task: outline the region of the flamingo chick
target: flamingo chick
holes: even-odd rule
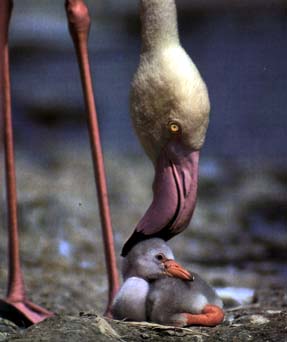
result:
[[[224,314],[222,309],[223,303],[216,293],[198,274],[189,272],[176,262],[170,247],[161,239],[157,238],[153,238],[137,243],[130,251],[123,261],[123,274],[124,282],[113,303],[112,308],[113,317],[117,319],[124,319],[136,321],[149,321],[164,324],[178,326],[200,325],[209,326],[214,326],[222,322],[224,318]]]

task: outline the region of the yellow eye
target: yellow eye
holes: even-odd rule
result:
[[[170,123],[169,124],[169,129],[171,133],[178,133],[180,130],[180,128],[178,124],[173,122],[172,122]]]

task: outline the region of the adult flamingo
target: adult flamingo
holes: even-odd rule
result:
[[[14,156],[13,136],[11,106],[11,100],[8,39],[9,23],[13,5],[12,0],[0,0],[0,83],[1,117],[3,121],[3,132],[5,151],[5,159],[6,181],[8,212],[8,250],[9,268],[7,297],[0,300],[0,314],[11,319],[18,324],[26,326],[39,322],[53,315],[53,313],[33,303],[27,298],[24,283],[20,262],[17,210],[16,180]],[[98,195],[99,209],[101,218],[109,285],[109,296],[106,314],[109,315],[111,303],[118,289],[118,270],[117,270],[109,208],[105,175],[94,96],[88,54],[87,43],[90,25],[90,19],[88,10],[83,0],[66,0],[66,8],[69,27],[78,58],[87,113],[90,138]]]
[[[153,201],[122,249],[122,256],[126,256],[132,247],[140,241],[154,237],[159,237],[166,241],[184,230],[190,222],[195,206],[197,191],[199,156],[199,151],[204,142],[209,120],[210,105],[207,88],[197,68],[180,44],[178,33],[176,7],[174,0],[140,0],[141,8],[140,13],[142,28],[142,46],[139,66],[132,82],[131,97],[131,111],[133,123],[137,134],[145,151],[154,164],[155,172],[153,187]]]

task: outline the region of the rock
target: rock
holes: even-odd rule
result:
[[[15,333],[19,332],[19,328],[12,322],[8,320],[4,319],[0,317],[0,340],[1,342],[7,340],[7,339],[11,334],[15,334]]]
[[[264,324],[266,324],[270,322],[271,321],[267,318],[261,315],[252,315],[248,318],[250,318],[250,323],[259,325]]]

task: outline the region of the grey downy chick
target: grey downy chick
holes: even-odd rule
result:
[[[197,274],[189,272],[176,262],[172,252],[168,245],[163,240],[156,238],[143,241],[134,246],[123,261],[123,274],[124,282],[114,301],[112,308],[113,317],[117,319],[124,319],[138,321],[148,321],[177,326],[186,326],[194,324],[212,326],[221,323],[224,317],[221,300],[213,289],[202,279]]]

